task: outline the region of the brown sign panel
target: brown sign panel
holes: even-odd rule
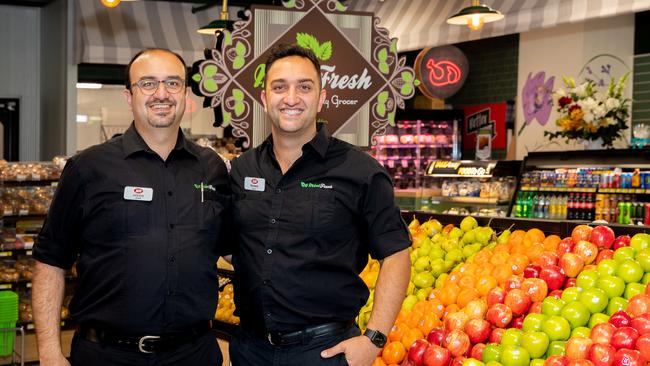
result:
[[[405,59],[397,56],[396,39],[389,39],[387,30],[378,27],[379,20],[370,13],[341,13],[345,9],[337,0],[322,1],[299,1],[284,3],[286,7],[255,6],[245,12],[248,19],[236,22],[232,32],[225,31],[221,49],[211,49],[206,52],[207,59],[195,63],[196,72],[192,77],[196,84],[193,90],[206,97],[205,105],[221,109],[225,125],[232,125],[235,136],[243,138],[245,147],[257,145],[269,135],[270,129],[260,99],[265,74],[264,63],[272,47],[280,43],[296,44],[314,51],[321,64],[321,79],[328,96],[318,118],[325,121],[333,135],[357,145],[364,146],[374,143],[374,136],[384,134],[387,125],[394,124],[395,109],[404,106],[404,100],[413,96],[415,87],[418,83],[411,68],[405,66]]]

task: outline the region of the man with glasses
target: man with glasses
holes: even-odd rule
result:
[[[165,49],[148,49],[136,54],[127,67],[125,97],[135,119],[123,135],[89,148],[70,159],[63,172],[49,212],[35,245],[33,255],[36,260],[32,301],[41,365],[221,365],[222,357],[211,329],[218,293],[216,262],[225,245],[219,240],[229,198],[227,168],[217,154],[186,139],[179,127],[189,92],[186,86],[186,65],[180,56]],[[69,364],[61,350],[59,325],[61,305],[64,297],[64,273],[76,260],[78,277],[70,309],[72,320],[78,325],[73,340]]]

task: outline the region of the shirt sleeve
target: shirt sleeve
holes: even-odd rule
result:
[[[60,179],[47,215],[43,225],[35,241],[32,257],[41,262],[64,269],[70,269],[77,258],[79,251],[80,226],[82,221],[83,211],[83,181],[80,175],[79,169],[73,157],[67,162]]]
[[[364,202],[364,216],[368,230],[368,237],[370,241],[370,253],[373,258],[378,259],[382,259],[387,257],[410,246],[411,242],[408,229],[402,218],[398,207],[395,202],[393,187],[389,177],[384,172],[377,172],[371,176],[366,196]]]

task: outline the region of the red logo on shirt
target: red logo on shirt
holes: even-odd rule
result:
[[[133,191],[134,193],[139,194],[143,193],[145,191],[141,188],[134,188]]]
[[[253,185],[257,185],[258,184],[258,180],[257,178],[253,178],[252,177],[251,182]]]

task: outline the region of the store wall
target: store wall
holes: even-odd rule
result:
[[[0,5],[0,97],[20,98],[20,124],[19,157],[22,161],[39,159],[41,110],[40,101],[40,91],[41,87],[40,74],[41,47],[40,36],[40,21],[41,17],[39,8]]]
[[[543,134],[545,130],[556,131],[555,121],[558,115],[553,108],[548,120],[541,122],[536,118],[526,125],[523,110],[522,93],[530,75],[535,76],[544,71],[543,82],[554,76],[553,90],[563,87],[562,76],[571,76],[583,81],[580,72],[591,59],[590,65],[611,64],[614,76],[619,76],[631,69],[633,63],[634,29],[634,14],[620,16],[589,21],[584,23],[564,25],[552,28],[528,32],[520,34],[518,85],[518,93],[515,131],[519,132],[523,128],[516,141],[516,158],[521,159],[530,151],[583,150],[584,146],[575,142],[567,143],[562,140],[549,141]],[[621,148],[627,147],[630,139],[629,129],[623,141],[618,141],[614,147]],[[627,97],[631,97],[631,79],[626,88]],[[614,56],[602,56],[592,60],[596,56],[605,54]]]

